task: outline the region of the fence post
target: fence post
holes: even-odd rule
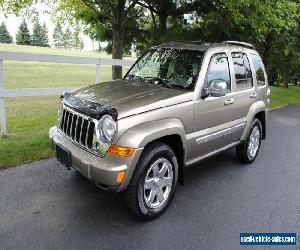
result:
[[[1,128],[0,133],[1,137],[5,138],[6,136],[7,138],[6,121],[5,103],[4,97],[0,97],[0,124]],[[4,74],[3,65],[3,61],[4,60],[0,59],[0,92],[2,92],[4,88]]]
[[[100,64],[96,64],[96,83],[100,83]]]

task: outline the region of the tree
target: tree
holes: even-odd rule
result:
[[[40,23],[38,18],[34,24],[33,28],[33,32],[31,40],[31,45],[36,46],[44,47],[43,39],[44,41],[44,33],[43,28]]]
[[[79,24],[77,23],[75,27],[75,30],[73,36],[73,45],[76,49],[77,48],[83,49],[84,46],[82,38],[80,36],[81,31],[80,28]]]
[[[31,43],[31,36],[26,22],[24,18],[20,26],[16,36],[16,40],[17,44],[22,45],[30,45]]]
[[[57,48],[63,47],[64,43],[64,36],[62,27],[60,23],[56,23],[54,30],[53,37],[53,39],[55,47],[59,47]]]
[[[66,49],[67,48],[73,47],[73,36],[72,32],[68,26],[65,31],[63,33],[63,45]]]
[[[9,44],[13,42],[13,38],[12,37],[9,33],[4,22],[3,21],[0,27],[0,43],[7,43]]]
[[[136,6],[137,0],[124,0],[104,1],[84,0],[66,0],[64,1],[60,1],[59,10],[69,14],[76,19],[84,23],[87,27],[87,32],[89,32],[93,38],[102,41],[109,41],[111,46],[107,48],[111,48],[112,58],[117,59],[122,59],[123,57],[125,35],[128,35],[127,31],[125,32],[127,24],[132,21],[136,22],[138,21],[130,16]],[[122,77],[122,66],[112,66],[112,76],[114,80]]]
[[[153,45],[172,40],[199,40],[207,42],[216,42],[226,40],[238,40],[253,43],[262,56],[272,83],[279,78],[288,83],[290,76],[300,68],[300,61],[299,56],[300,49],[298,45],[299,37],[299,22],[298,18],[300,15],[299,0],[280,0],[264,1],[242,0],[150,0],[115,0],[111,1],[89,0],[57,0],[56,14],[61,13],[63,21],[67,18],[83,24],[85,28],[85,33],[97,41],[108,41],[106,51],[112,54],[113,58],[122,59],[124,53],[128,53],[133,46],[140,51]],[[11,11],[16,12],[33,4],[36,0],[0,0],[0,4],[5,12]],[[113,66],[113,79],[120,78],[122,74],[121,67]]]
[[[45,22],[44,21],[42,28],[42,46],[45,47],[49,47],[49,41],[48,34],[48,30]]]
[[[236,40],[249,42],[255,45],[255,46],[262,56],[270,79],[274,79],[278,78],[274,74],[284,76],[283,68],[289,68],[288,59],[289,56],[285,54],[286,49],[290,47],[293,42],[294,31],[299,14],[298,5],[295,1],[285,0],[262,1],[245,0],[241,1],[231,0],[220,0],[215,3],[215,8],[207,15],[202,17],[204,24],[201,29],[206,41]],[[277,63],[282,60],[282,66]],[[276,52],[276,56],[271,54]]]

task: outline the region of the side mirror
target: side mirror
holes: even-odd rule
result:
[[[213,81],[208,89],[209,95],[213,96],[214,97],[221,97],[226,95],[227,93],[227,83],[224,81]]]

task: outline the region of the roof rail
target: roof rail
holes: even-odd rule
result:
[[[222,45],[235,45],[251,49],[255,49],[255,47],[251,44],[243,42],[235,41],[224,41],[223,40]]]

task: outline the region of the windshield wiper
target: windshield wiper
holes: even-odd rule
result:
[[[148,79],[152,80],[157,81],[168,88],[172,88],[172,86],[165,80],[161,78],[157,77],[143,77],[145,80]]]
[[[127,78],[128,78],[132,80],[137,80],[138,81],[143,80],[143,78],[139,76],[131,74],[126,77]]]

